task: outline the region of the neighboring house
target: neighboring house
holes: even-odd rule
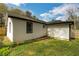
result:
[[[72,31],[73,27],[73,22],[69,21],[65,21],[55,22],[46,22],[38,20],[36,20],[26,17],[18,15],[12,14],[8,14],[7,21],[7,36],[11,41],[12,42],[22,42],[26,40],[34,39],[39,38],[45,36],[55,37],[60,38],[64,40],[65,39],[70,40],[68,39],[73,38],[73,37],[72,33],[73,35]]]

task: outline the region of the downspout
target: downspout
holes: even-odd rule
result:
[[[48,25],[46,23],[46,35],[48,38]]]
[[[74,32],[74,24],[69,24],[69,39],[70,41],[75,38],[74,35],[75,35]]]
[[[71,25],[69,23],[69,41],[71,41]]]
[[[46,21],[46,36],[48,36],[47,33],[48,35],[47,27],[48,29],[47,23]],[[46,17],[45,18],[46,20]]]

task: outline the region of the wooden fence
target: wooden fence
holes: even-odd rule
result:
[[[75,30],[75,37],[78,38],[79,38],[79,30]]]
[[[0,36],[4,36],[6,32],[5,29],[5,27],[0,27]]]

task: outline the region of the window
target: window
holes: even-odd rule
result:
[[[9,33],[11,33],[11,22],[9,22]]]
[[[43,28],[45,28],[45,24],[43,24]]]
[[[33,31],[33,23],[31,22],[27,22],[26,25],[27,26],[26,29],[27,29],[26,32],[28,33],[32,33]]]

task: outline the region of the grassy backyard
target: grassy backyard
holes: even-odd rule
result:
[[[79,56],[79,39],[78,39],[71,41],[66,41],[56,40],[51,38],[49,39],[41,40],[37,40],[27,41],[29,42],[26,41],[25,43],[17,45],[11,46],[7,46],[0,49],[0,55],[4,55],[15,56],[26,56],[24,55],[29,56]]]

